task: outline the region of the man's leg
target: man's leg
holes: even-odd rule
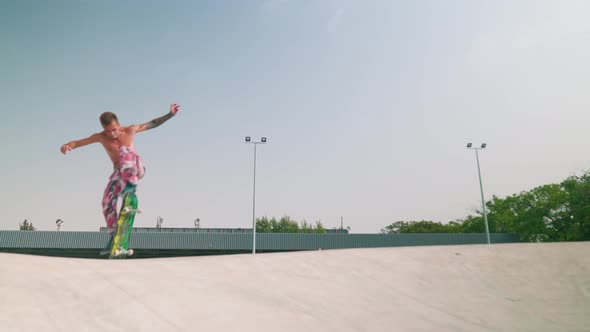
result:
[[[136,190],[139,180],[143,177],[145,170],[139,157],[133,152],[129,152],[121,156],[121,160],[126,160],[120,164],[120,181],[122,189],[119,194],[122,198],[122,208],[120,218],[125,218],[117,222],[118,226],[116,235],[114,237],[114,241],[117,248],[113,248],[109,257],[123,257],[133,255],[133,250],[129,248],[129,241],[133,225],[135,215],[137,211],[137,201]],[[125,209],[132,209],[127,211]]]
[[[111,176],[108,183],[103,195],[102,205],[103,211],[109,234],[113,234],[115,230],[117,218],[118,217],[117,210],[117,204],[118,198],[122,190],[123,183],[120,176],[119,172],[116,170]]]
[[[98,253],[101,255],[105,255],[110,253],[114,239],[117,224],[116,224],[118,216],[117,211],[117,206],[118,198],[120,194],[122,186],[119,171],[115,170],[111,176],[103,194],[102,206],[103,212],[107,226],[107,231],[109,236],[109,240],[106,246]]]

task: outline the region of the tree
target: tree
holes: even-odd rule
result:
[[[382,229],[380,233],[389,234],[412,233],[447,233],[450,229],[445,225],[439,222],[429,221],[424,220],[420,221],[398,221],[391,224]]]
[[[485,233],[485,222],[484,218],[480,215],[469,215],[461,221],[460,227],[456,228],[458,233]],[[494,228],[490,227],[490,223],[488,219],[488,227],[491,233]]]
[[[590,172],[587,172],[580,176],[572,176],[562,182],[560,187],[567,193],[567,210],[563,212],[563,216],[559,223],[556,223],[555,227],[560,230],[560,240],[573,241],[585,241],[590,240]]]
[[[276,221],[274,218],[271,220],[266,217],[263,217],[256,220],[256,232],[259,233],[271,233],[274,228],[276,227]]]
[[[578,176],[571,176],[558,184],[547,184],[502,198],[495,196],[485,204],[488,211],[488,224],[490,232],[512,233],[518,235],[521,241],[534,242],[557,241],[585,241],[590,240],[590,171]],[[429,221],[398,221],[384,228],[381,232],[390,234],[405,233],[481,233],[485,232],[484,219],[479,210],[476,214],[445,224]]]
[[[278,223],[277,226],[275,233],[299,233],[299,226],[297,222],[297,221],[292,220],[287,216],[283,216]]]
[[[36,230],[35,226],[31,223],[26,220],[28,219],[25,219],[22,224],[19,224],[19,227],[21,231],[34,231]]]
[[[278,221],[274,217],[270,219],[266,217],[259,218],[256,222],[256,231],[259,233],[327,233],[324,227],[320,221],[315,222],[315,226],[307,223],[305,220],[301,222],[301,226],[297,221],[293,220],[288,216],[284,216]]]
[[[322,221],[316,221],[316,223],[314,233],[319,233],[321,234],[326,233],[326,229],[325,228],[321,222]],[[348,230],[350,230],[350,227],[348,227]]]
[[[311,224],[308,224],[305,220],[300,223],[300,228],[299,232],[302,233],[326,233],[326,229],[320,221],[316,221],[315,226]]]
[[[494,221],[497,225],[497,231],[515,233],[524,241],[556,241],[560,239],[564,222],[567,223],[569,214],[567,206],[568,195],[559,184],[550,184],[533,188],[532,190],[509,196],[503,199],[495,197],[488,204],[490,210],[489,219]]]

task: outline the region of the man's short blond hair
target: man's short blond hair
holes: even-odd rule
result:
[[[118,118],[117,117],[114,113],[110,112],[105,112],[101,114],[100,119],[101,124],[104,126],[110,125],[111,123],[115,121],[118,122]]]

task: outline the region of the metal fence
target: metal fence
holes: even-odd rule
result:
[[[486,243],[486,237],[484,233],[459,234],[307,234],[290,234],[258,233],[256,240],[258,251],[290,251],[303,250],[388,247],[407,246],[439,245],[482,244]],[[212,233],[190,232],[135,232],[131,238],[130,247],[138,249],[208,250],[235,251],[245,251],[252,250],[252,233]],[[99,249],[104,247],[108,240],[108,234],[103,232],[6,231],[0,231],[0,250],[9,249]],[[502,233],[490,233],[491,243],[504,243],[519,242],[517,235]]]

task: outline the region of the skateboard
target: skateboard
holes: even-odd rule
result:
[[[134,254],[134,250],[129,248],[129,241],[136,213],[142,213],[137,207],[138,205],[138,200],[134,191],[126,192],[123,197],[122,204],[116,226],[116,230],[109,242],[110,246],[109,259],[118,258],[125,258]]]

